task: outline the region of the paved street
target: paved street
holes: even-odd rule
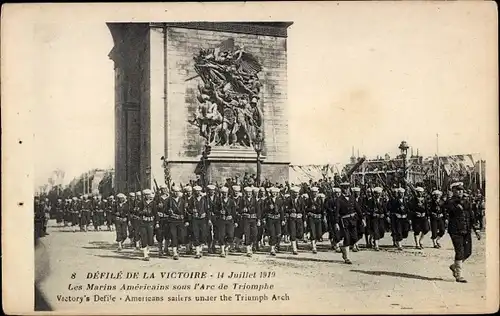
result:
[[[432,243],[428,236],[424,243],[425,250],[414,250],[412,234],[405,242],[405,248],[402,252],[392,249],[390,237],[383,240],[381,252],[364,249],[357,253],[352,253],[353,265],[344,264],[340,254],[329,250],[327,241],[320,244],[318,254],[312,254],[308,244],[299,244],[300,254],[296,257],[288,252],[272,257],[265,253],[257,253],[250,259],[239,253],[233,254],[224,259],[212,254],[200,260],[183,256],[178,262],[168,258],[157,259],[157,248],[153,249],[150,262],[143,261],[141,252],[128,248],[121,252],[116,252],[115,233],[107,231],[70,232],[68,228],[55,227],[55,222],[51,221],[48,235],[43,240],[51,257],[51,273],[41,287],[55,310],[71,310],[103,312],[112,310],[126,312],[146,312],[151,311],[209,313],[221,312],[220,294],[233,295],[237,293],[253,295],[267,295],[270,299],[274,293],[282,299],[278,301],[268,300],[259,302],[237,301],[225,302],[223,312],[228,313],[243,309],[249,313],[278,311],[295,313],[360,312],[412,313],[417,312],[457,312],[484,309],[486,287],[484,237],[481,241],[473,240],[474,248],[473,255],[465,264],[464,276],[470,282],[466,284],[456,283],[448,267],[452,262],[453,251],[448,235],[442,241],[442,249],[430,248]],[[61,302],[56,296],[90,296],[93,301],[95,293],[101,295],[110,294],[118,298],[114,303],[90,303]],[[98,272],[117,272],[139,272],[140,280],[88,279],[88,274]],[[160,277],[160,272],[193,271],[207,272],[210,277],[204,280],[194,279],[165,279]],[[169,291],[120,290],[122,284],[131,285],[156,284],[170,284]],[[262,279],[227,279],[229,272],[264,272],[274,272]],[[271,290],[232,290],[235,282],[241,283],[274,285]],[[163,296],[164,302],[124,302],[127,295],[138,296]],[[81,284],[85,290],[90,283],[101,285],[116,285],[117,290],[84,291],[69,290]],[[193,286],[199,282],[217,286],[223,283],[230,287],[226,290],[194,290]],[[216,302],[204,302],[203,307],[193,299],[198,295],[216,295]],[[168,297],[178,297],[192,295],[190,303],[168,301]],[[189,285],[192,290],[172,290],[173,285]],[[216,274],[224,272],[226,279],[217,279]],[[143,279],[145,271],[149,277],[154,272],[154,278]]]

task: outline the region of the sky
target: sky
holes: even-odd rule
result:
[[[491,102],[497,94],[496,34],[491,22],[495,15],[483,10],[444,10],[437,7],[418,10],[396,6],[377,11],[369,6],[347,11],[343,4],[328,14],[321,14],[321,8],[312,5],[306,10],[295,11],[285,19],[295,21],[288,31],[288,91],[290,154],[291,164],[347,163],[353,146],[356,152],[369,157],[398,154],[398,144],[404,139],[422,155],[435,155],[439,133],[439,154],[484,153],[491,143],[485,136],[497,131],[497,103]],[[35,24],[32,40],[38,54],[34,66],[37,104],[34,110],[38,119],[35,128],[35,152],[40,153],[35,161],[36,186],[46,182],[52,171],[58,168],[66,171],[65,183],[91,168],[108,168],[114,165],[114,76],[113,63],[107,56],[114,45],[104,20],[81,18],[62,22],[44,20]]]

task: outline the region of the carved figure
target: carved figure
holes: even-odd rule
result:
[[[257,74],[263,69],[256,58],[245,51],[243,47],[234,46],[234,39],[231,38],[222,42],[218,47],[211,49],[201,49],[194,59],[195,63],[194,68],[203,83],[199,85],[197,98],[200,103],[194,118],[189,122],[199,127],[201,136],[211,145],[224,146],[238,146],[251,147],[258,132],[262,134],[263,116],[258,104],[261,85]]]

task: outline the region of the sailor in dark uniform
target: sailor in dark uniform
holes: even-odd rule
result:
[[[416,197],[415,195],[409,204],[412,217],[412,226],[414,234],[416,249],[423,249],[422,241],[425,236],[430,230],[428,208],[426,199],[424,195],[425,190],[421,187],[417,187],[415,190]]]
[[[202,248],[207,242],[209,224],[208,222],[210,217],[208,212],[207,201],[201,194],[202,187],[198,186],[193,186],[193,195],[188,201],[187,213],[190,218],[190,225],[192,230],[193,238],[193,244],[195,248],[195,258],[200,259],[202,256]]]
[[[229,250],[231,244],[234,239],[234,235],[236,212],[236,207],[233,199],[229,195],[229,189],[225,186],[220,189],[221,196],[220,199],[213,203],[212,214],[213,221],[215,221],[216,229],[218,234],[217,236],[220,247],[220,257],[226,257],[226,255]]]
[[[288,216],[288,230],[290,234],[290,238],[292,247],[292,251],[294,255],[298,255],[298,251],[297,240],[303,240],[305,219],[304,208],[302,202],[298,195],[300,191],[300,188],[293,186],[295,187],[291,187],[290,196],[286,199],[285,204],[285,212]]]
[[[315,255],[317,252],[317,243],[323,235],[322,226],[323,218],[325,218],[325,213],[324,204],[322,200],[318,197],[318,193],[319,189],[316,187],[311,187],[311,196],[309,196],[304,200],[304,204],[305,212],[308,218],[307,222],[310,232],[311,236],[310,236],[312,248],[312,251]]]
[[[118,201],[112,205],[114,213],[115,224],[116,232],[116,241],[118,244],[118,251],[121,251],[123,248],[123,244],[127,237],[127,233],[128,213],[129,209],[127,205],[126,196],[122,193],[117,194]]]
[[[169,230],[171,241],[173,257],[174,261],[179,259],[178,248],[184,244],[186,237],[186,226],[190,224],[186,220],[186,214],[185,210],[186,204],[184,199],[182,195],[181,188],[175,186],[172,188],[173,194],[168,200],[167,212],[168,216]]]
[[[472,243],[471,232],[473,229],[479,241],[480,238],[478,228],[473,225],[475,222],[474,214],[470,205],[463,195],[464,193],[463,182],[456,182],[451,185],[453,196],[446,202],[445,207],[449,219],[448,232],[451,238],[455,252],[454,263],[450,267],[457,282],[465,283],[467,282],[462,275],[464,261],[468,259],[472,252]]]
[[[349,183],[341,183],[342,194],[337,200],[334,217],[335,223],[341,223],[338,228],[342,230],[343,240],[343,244],[341,248],[343,260],[348,264],[353,264],[349,258],[349,248],[354,245],[358,237],[358,218],[362,216],[360,206],[355,199],[350,195],[349,188]]]
[[[409,218],[408,220],[409,211],[405,197],[405,189],[401,188],[397,188],[397,194],[389,203],[389,208],[390,212],[393,217],[393,231],[395,244],[398,250],[403,250],[402,245],[402,241],[407,238],[409,233],[410,227]]]
[[[446,226],[446,220],[447,220],[443,201],[441,200],[442,192],[438,190],[434,190],[432,193],[432,197],[429,203],[430,222],[431,230],[431,240],[432,238],[434,248],[441,248],[439,241],[445,234]]]
[[[158,256],[161,257],[166,254],[168,255],[169,235],[167,216],[168,199],[169,199],[168,191],[168,187],[163,183],[160,187],[160,195],[156,199],[157,220],[156,223],[156,232],[155,236],[158,243],[159,252]]]
[[[352,195],[353,201],[356,205],[356,208],[359,208],[360,210],[357,217],[357,236],[354,244],[352,247],[353,252],[355,252],[359,251],[359,247],[358,244],[359,242],[362,238],[365,233],[366,222],[361,195],[361,189],[358,187],[353,187],[352,190]],[[367,242],[367,246],[368,248],[368,244]]]
[[[278,196],[279,190],[278,188],[273,187],[270,189],[271,195],[264,201],[264,210],[266,219],[267,231],[269,235],[269,243],[271,247],[270,254],[274,257],[276,254],[276,246],[278,243],[279,238],[281,238],[281,227],[284,221],[283,203]]]

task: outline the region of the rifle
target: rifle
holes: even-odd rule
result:
[[[136,174],[136,179],[138,183],[139,187],[139,190],[142,191],[141,188],[141,186],[139,178],[137,172]],[[141,200],[143,206],[144,204],[144,197],[141,191]]]
[[[160,191],[159,187],[155,178],[153,178],[155,186],[156,192],[160,192]]]
[[[395,198],[394,197],[391,190],[383,180],[380,175],[380,174],[377,173],[378,178],[381,184],[384,188],[388,194],[391,199]]]

